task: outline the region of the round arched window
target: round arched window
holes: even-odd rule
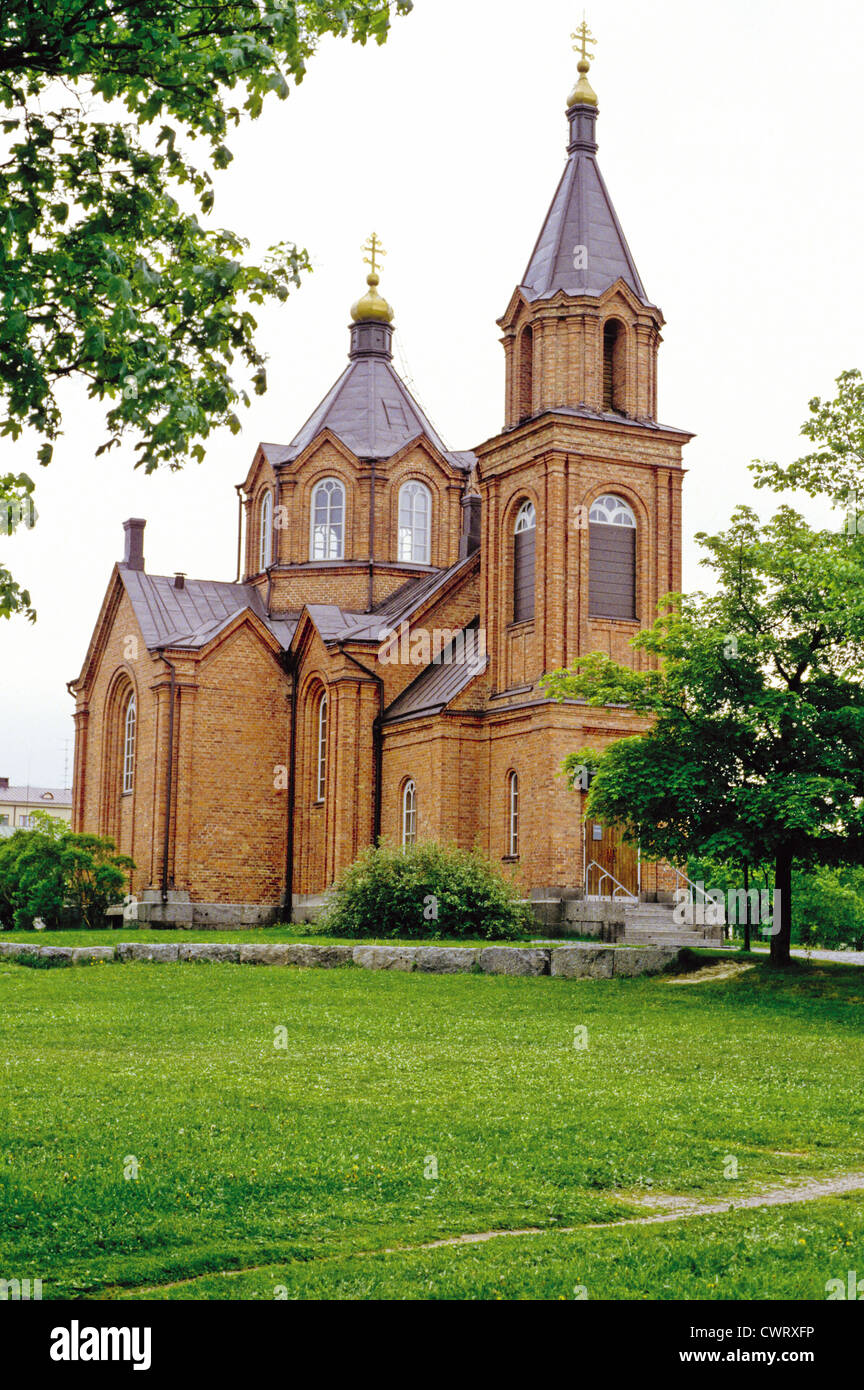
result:
[[[410,563],[430,564],[431,506],[431,495],[428,488],[421,482],[410,481],[403,484],[399,492],[399,560]]]
[[[416,784],[412,778],[404,785],[402,800],[402,841],[403,847],[413,846],[416,842],[417,820],[417,803]]]
[[[345,492],[343,484],[336,478],[327,478],[320,481],[313,491],[312,502],[310,558],[314,560],[339,560],[344,558]]]

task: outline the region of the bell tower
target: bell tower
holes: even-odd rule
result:
[[[660,599],[681,587],[681,524],[682,448],[692,435],[658,423],[656,371],[664,317],[645,290],[597,161],[597,97],[589,81],[591,35],[585,22],[575,35],[579,77],[567,100],[567,162],[525,272],[499,322],[505,354],[505,421],[501,433],[477,449],[485,564],[481,586],[481,624],[486,628],[492,698],[500,711],[537,699],[539,677],[589,651],[603,651],[620,661],[645,664],[649,658],[629,645],[640,629],[652,626]]]
[[[585,22],[576,34],[579,78],[567,101],[568,160],[527,269],[500,323],[506,357],[506,395],[505,428],[512,428],[546,410],[579,407],[621,415],[634,420],[657,420],[657,359],[664,317],[646,294],[597,161],[597,98],[588,80],[590,33]]]

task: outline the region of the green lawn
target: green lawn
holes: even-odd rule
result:
[[[293,925],[252,928],[245,930],[214,930],[198,927],[186,929],[139,929],[132,923],[119,928],[108,930],[41,930],[16,931],[0,929],[0,941],[66,947],[89,946],[113,946],[119,942],[166,943],[190,944],[195,943],[264,944],[299,943],[392,944],[393,938],[377,937],[349,938],[327,935],[312,925]],[[484,938],[405,938],[405,945],[519,945],[545,937],[544,929],[538,924],[537,930],[522,941],[491,941]]]
[[[597,981],[156,964],[33,970],[0,959],[4,1084],[1,1155],[3,1277],[43,1278],[44,1296],[120,1296],[270,1298],[282,1286],[290,1297],[438,1297],[571,1298],[578,1284],[593,1298],[822,1298],[826,1280],[864,1266],[864,1225],[859,1198],[691,1219],[673,1225],[555,1234],[555,1229],[643,1214],[629,1199],[671,1194],[726,1199],[788,1180],[864,1169],[864,974],[852,967],[802,965],[777,976],[763,963],[732,979],[680,984],[669,978]],[[377,1253],[463,1232],[536,1226],[550,1234],[432,1252]],[[574,1048],[574,1028],[587,1027],[587,1049]],[[723,1175],[731,1156],[739,1162],[737,1181]]]

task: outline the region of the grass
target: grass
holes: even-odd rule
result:
[[[133,923],[109,930],[76,930],[8,931],[0,929],[0,941],[36,945],[69,946],[110,946],[127,941],[147,943],[179,943],[280,944],[284,943],[349,944],[393,944],[395,938],[377,937],[342,937],[325,934],[314,925],[259,927],[246,930],[221,930],[198,927],[186,929],[140,929]],[[402,944],[419,945],[515,945],[526,944],[545,935],[539,924],[536,931],[522,940],[494,941],[484,938],[455,937],[425,938],[405,938]]]
[[[824,1282],[864,1263],[862,1222],[854,1199],[693,1219],[679,1224],[563,1235],[555,1229],[640,1215],[658,1192],[719,1199],[796,1179],[864,1169],[862,1073],[864,1066],[864,976],[856,967],[801,965],[777,975],[764,963],[730,979],[680,985],[670,978],[592,981],[151,964],[37,972],[0,960],[5,1106],[0,1125],[3,1277],[43,1278],[45,1298],[117,1296],[272,1298],[278,1284],[292,1297],[572,1297],[574,1284],[586,1285],[590,1297],[824,1297]],[[461,1233],[533,1226],[550,1234],[428,1252],[374,1253]],[[587,1027],[588,1049],[574,1048],[575,1028]],[[738,1180],[724,1177],[730,1155],[739,1161]]]
[[[127,925],[122,928],[107,930],[0,930],[0,941],[21,944],[23,950],[32,945],[67,947],[90,946],[113,946],[120,942],[193,944],[198,943],[263,944],[300,943],[366,945],[370,944],[424,946],[496,946],[512,947],[525,946],[542,940],[543,944],[564,946],[579,942],[602,946],[610,944],[591,937],[571,935],[553,940],[541,925],[525,937],[506,940],[469,937],[345,937],[325,933],[313,925],[264,927],[245,930],[214,930],[198,927],[186,929],[140,929]]]
[[[848,1196],[795,1208],[738,1211],[658,1228],[616,1229],[499,1240],[459,1248],[403,1253],[339,1256],[331,1261],[275,1263],[250,1271],[207,1275],[163,1289],[119,1293],[120,1298],[148,1299],[271,1300],[275,1298],[347,1300],[466,1299],[620,1300],[825,1299],[828,1279],[837,1278],[848,1284],[848,1272],[864,1248],[864,1218],[858,1198]]]

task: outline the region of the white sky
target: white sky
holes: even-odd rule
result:
[[[204,465],[148,478],[132,472],[132,447],[94,459],[105,432],[101,410],[78,390],[69,391],[65,430],[49,470],[35,469],[32,445],[0,441],[0,471],[36,471],[39,523],[33,532],[2,543],[15,577],[30,587],[39,615],[35,628],[19,619],[0,625],[0,772],[15,782],[62,785],[72,706],[64,683],[78,674],[114,561],[122,557],[122,520],[146,516],[145,555],[149,571],[228,580],[236,573],[236,483],[244,478],[258,440],[288,442],[345,366],[350,305],[365,288],[361,246],[374,228],[388,249],[381,288],[396,310],[398,365],[451,448],[470,448],[498,432],[503,420],[503,356],[496,324],[524,270],[566,159],[565,99],[577,75],[569,35],[581,18],[581,6],[560,0],[419,0],[382,50],[326,42],[301,87],[228,140],[236,160],[218,179],[215,220],[250,237],[257,251],[286,238],[308,247],[316,270],[286,305],[260,314],[259,341],[268,355],[269,392],[244,413],[244,434],[215,436]],[[702,584],[692,533],[720,529],[738,501],[771,509],[766,493],[752,494],[746,464],[756,456],[791,459],[805,451],[797,435],[811,395],[831,395],[836,374],[861,362],[864,220],[860,55],[864,41],[864,10],[853,0],[831,0],[816,10],[798,0],[730,0],[720,9],[686,0],[592,0],[588,20],[599,41],[591,78],[600,100],[600,163],[645,286],[668,320],[660,362],[660,419],[698,433],[685,455],[685,586]]]

